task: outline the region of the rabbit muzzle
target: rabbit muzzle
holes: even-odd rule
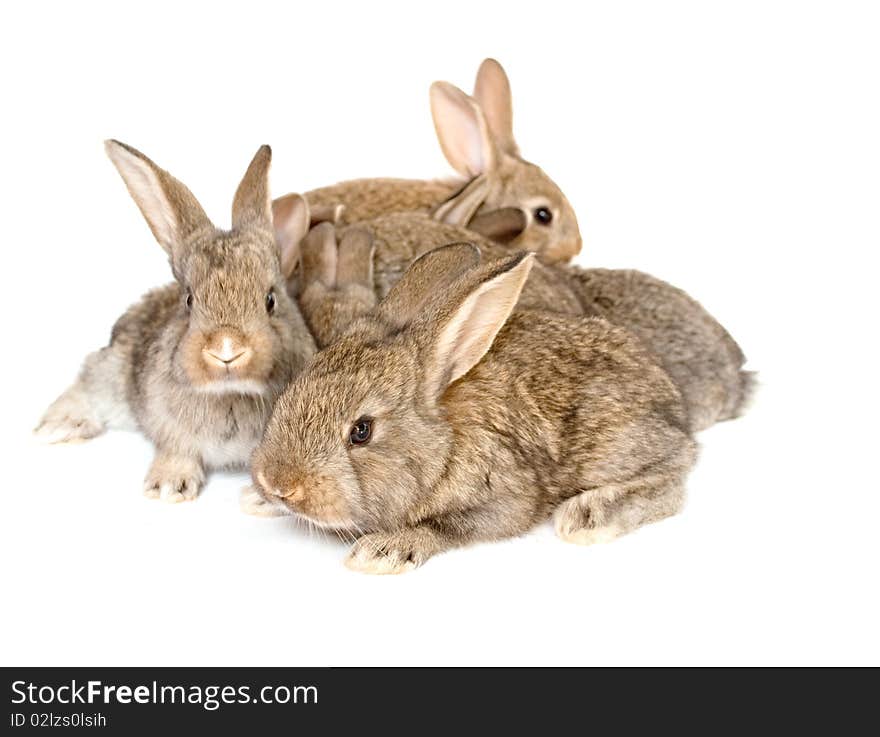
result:
[[[334,529],[345,529],[353,526],[347,504],[337,488],[334,479],[327,477],[306,478],[295,476],[283,469],[259,468],[255,466],[253,470],[258,489],[268,501],[279,502],[292,512],[319,526]]]
[[[181,358],[191,382],[201,390],[213,393],[236,390],[240,392],[246,389],[248,393],[263,393],[266,382],[274,366],[272,342],[257,331],[250,334],[228,325],[208,331],[193,330],[185,337],[181,352]]]
[[[222,332],[214,335],[202,349],[202,357],[209,369],[216,369],[232,371],[240,371],[245,369],[253,356],[253,350],[241,340],[241,336],[230,332]]]

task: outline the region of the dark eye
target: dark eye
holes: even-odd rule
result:
[[[274,311],[276,303],[276,299],[275,295],[274,290],[270,290],[267,295],[265,300],[266,308],[267,312],[270,314]]]
[[[188,310],[192,308],[193,302],[193,295],[191,291],[187,291],[185,301],[185,305]]]
[[[352,445],[363,445],[369,442],[372,432],[372,420],[368,418],[360,418],[351,429],[349,438]]]
[[[553,215],[550,209],[545,207],[539,207],[535,209],[533,214],[536,221],[543,225],[549,225],[552,221]]]

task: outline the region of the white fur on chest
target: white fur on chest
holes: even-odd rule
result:
[[[252,453],[258,443],[258,439],[249,433],[242,433],[228,440],[205,442],[200,449],[204,465],[210,468],[241,467],[248,465]]]
[[[149,387],[147,406],[140,419],[145,432],[158,446],[200,458],[203,465],[210,470],[248,466],[251,456],[261,437],[272,404],[264,395],[251,391],[254,387],[235,384],[219,385],[209,390],[177,385],[172,392],[167,385],[156,384]],[[227,391],[218,391],[221,385]]]

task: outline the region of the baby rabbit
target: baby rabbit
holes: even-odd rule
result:
[[[512,130],[512,105],[509,81],[501,65],[493,59],[485,59],[478,70],[473,98],[447,82],[435,82],[430,89],[431,112],[440,145],[449,163],[465,180],[411,180],[382,178],[353,180],[311,191],[305,195],[313,211],[323,213],[344,205],[339,224],[356,222],[392,212],[432,211],[477,176],[484,177],[487,187],[479,213],[469,223],[469,228],[489,237],[510,240],[514,248],[534,251],[544,263],[568,261],[580,251],[582,243],[574,210],[556,184],[537,166],[521,158]],[[499,218],[495,211],[501,208],[508,210]],[[334,219],[329,213],[323,219]]]
[[[377,236],[376,287],[383,296],[414,257],[431,248],[456,240],[473,241],[498,256],[502,253],[485,239],[509,245],[509,249],[525,248],[536,252],[541,263],[559,268],[564,273],[543,275],[539,294],[527,287],[525,295],[542,308],[569,314],[601,316],[639,336],[681,388],[694,430],[705,429],[718,421],[737,417],[744,412],[756,385],[754,373],[742,370],[746,357],[731,336],[698,302],[680,289],[647,274],[633,270],[587,269],[562,266],[580,250],[581,241],[574,212],[559,190],[538,168],[519,159],[512,133],[510,86],[500,64],[487,58],[479,69],[474,99],[446,83],[435,83],[431,91],[432,112],[444,152],[460,173],[473,179],[461,190],[461,182],[362,179],[308,192],[309,203],[339,216],[339,203],[345,204],[337,223],[360,223]],[[463,227],[449,229],[427,219],[428,213],[439,222]],[[276,219],[286,198],[275,201]]]
[[[231,231],[215,228],[189,189],[138,151],[117,141],[108,141],[105,148],[160,245],[167,252],[176,282],[149,292],[114,324],[109,345],[87,357],[78,380],[51,405],[36,431],[54,441],[79,440],[95,437],[109,427],[138,426],[156,445],[156,456],[145,480],[145,495],[173,502],[194,499],[204,482],[207,469],[246,465],[263,431],[275,399],[315,351],[314,342],[298,310],[284,288],[298,256],[299,243],[309,227],[308,208],[303,198],[289,198],[286,203],[284,225],[274,231],[268,183],[271,149],[263,145],[255,155],[234,196]]]
[[[568,315],[601,317],[637,336],[676,383],[683,396],[691,428],[697,432],[723,420],[736,418],[745,410],[754,388],[754,373],[743,370],[745,355],[727,331],[695,300],[681,290],[647,274],[632,270],[587,269],[565,264],[546,265],[537,260],[520,297],[519,306]],[[422,213],[396,213],[377,217],[353,226],[368,233],[375,242],[374,288],[380,298],[385,296],[415,258],[432,249],[456,241],[475,242],[487,257],[497,258],[510,253],[510,248],[452,223],[465,221],[482,196],[479,178],[443,205],[433,217]],[[300,302],[302,309],[309,309],[308,320],[320,348],[326,345],[349,324],[340,318],[347,313],[331,302],[323,314],[314,300],[308,306]],[[276,211],[276,224],[283,228],[284,218]],[[449,222],[437,221],[439,215]]]
[[[456,243],[430,252],[417,259],[376,309],[353,322],[347,333],[319,354],[280,397],[251,464],[255,483],[263,498],[321,526],[358,538],[346,561],[349,568],[370,573],[399,573],[415,568],[437,553],[473,542],[519,535],[553,514],[558,535],[567,541],[586,544],[609,540],[677,512],[682,505],[684,479],[695,460],[696,447],[688,429],[682,399],[673,382],[633,337],[603,320],[514,309],[535,259],[525,251],[480,263],[478,248]]]

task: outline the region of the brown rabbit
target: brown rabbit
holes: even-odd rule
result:
[[[512,248],[535,250],[541,263],[557,266],[580,250],[580,235],[573,240],[568,235],[577,232],[576,217],[567,202],[557,199],[555,185],[515,157],[509,82],[497,61],[486,59],[478,74],[474,100],[444,82],[432,87],[432,109],[444,152],[466,177],[487,169],[479,164],[482,150],[508,152],[502,160],[510,179],[481,173],[462,189],[461,182],[363,179],[309,192],[309,201],[339,216],[339,202],[346,204],[338,224],[362,221],[364,226],[377,234],[376,284],[382,297],[416,255],[452,241],[474,241],[499,256],[502,252],[477,234]],[[565,274],[540,276],[540,289],[527,287],[525,294],[543,308],[565,313],[601,316],[639,336],[681,387],[694,429],[703,429],[718,421],[739,416],[744,410],[756,384],[754,373],[742,370],[746,357],[725,329],[697,302],[680,289],[639,271],[561,267]],[[526,205],[533,202],[531,189],[543,191],[557,204],[550,208],[553,223],[547,228]],[[467,228],[449,229],[426,220],[428,214],[438,220]],[[460,166],[466,152],[472,152],[475,166]],[[506,180],[504,196],[497,195],[497,182]],[[331,326],[324,326],[326,335],[335,333]],[[275,203],[276,209],[284,206],[283,197]],[[462,120],[470,121],[470,126],[461,127]]]
[[[491,237],[510,241],[513,248],[534,251],[544,263],[566,262],[580,251],[582,243],[574,210],[556,184],[537,166],[523,159],[513,136],[511,95],[509,81],[501,65],[493,59],[486,59],[478,70],[473,98],[448,82],[435,82],[430,89],[431,110],[440,145],[449,163],[464,179],[452,180],[359,179],[314,190],[305,195],[313,211],[330,221],[340,204],[344,206],[339,223],[353,223],[393,212],[432,211],[479,175],[485,179],[487,187],[479,212],[469,225],[471,229]],[[493,213],[500,208],[516,208],[514,228],[500,228]],[[511,216],[509,211],[505,217],[505,225]]]
[[[149,292],[114,324],[109,345],[86,358],[80,377],[48,410],[36,432],[56,441],[88,439],[111,427],[137,426],[154,442],[157,452],[144,486],[146,495],[176,502],[197,496],[208,469],[246,464],[261,435],[275,399],[315,351],[314,342],[294,302],[286,293],[285,282],[298,258],[299,243],[308,228],[309,216],[305,199],[287,198],[282,225],[274,233],[267,176],[272,153],[267,145],[259,149],[236,192],[232,210],[232,230],[223,232],[212,224],[190,190],[135,149],[115,141],[107,141],[106,150],[169,260],[176,282]]]
[[[399,573],[414,568],[439,552],[473,542],[519,535],[553,514],[559,536],[580,545],[609,540],[679,511],[684,497],[684,480],[697,455],[680,395],[672,381],[633,337],[605,321],[514,308],[534,262],[534,255],[521,252],[479,264],[479,250],[465,243],[434,250],[416,260],[375,310],[355,320],[341,338],[316,356],[279,399],[252,464],[255,486],[266,502],[357,539],[346,565],[371,573]],[[348,260],[344,238],[338,262]],[[320,270],[306,269],[306,282]]]
[[[754,373],[743,370],[745,356],[730,335],[702,306],[683,291],[649,275],[633,270],[586,269],[566,264],[547,265],[537,261],[520,297],[520,306],[575,316],[600,316],[638,336],[680,388],[693,430],[702,430],[719,421],[738,417],[744,410],[753,390]],[[483,194],[479,177],[460,193],[441,206],[433,217],[420,213],[398,213],[377,217],[352,227],[369,232],[376,244],[374,286],[379,297],[385,296],[415,258],[428,251],[452,242],[463,241],[475,242],[487,257],[498,258],[511,252],[508,247],[451,223],[465,222]],[[347,322],[339,317],[345,312],[331,301],[314,301],[308,305],[300,302],[320,347],[325,345],[346,328]],[[438,215],[445,216],[449,223],[437,222]],[[276,222],[283,227],[284,219],[276,214]],[[498,219],[504,219],[504,209],[497,211]],[[328,305],[322,313],[319,305]]]

